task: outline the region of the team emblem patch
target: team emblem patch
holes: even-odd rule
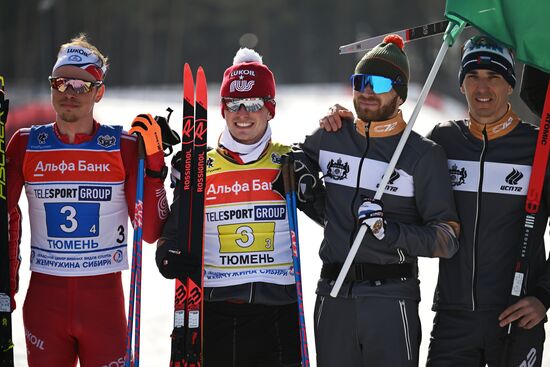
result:
[[[379,233],[383,227],[383,220],[381,219],[377,219],[371,228],[372,233],[375,235]]]
[[[506,176],[505,180],[508,184],[516,186],[520,180],[524,177],[523,173],[522,173],[514,168],[511,173]]]
[[[350,169],[348,164],[347,162],[343,162],[340,158],[335,162],[332,158],[330,161],[327,166],[327,176],[335,180],[342,180],[346,179]]]
[[[389,185],[394,185],[394,182],[400,178],[401,176],[395,169],[392,173],[388,182]]]
[[[454,186],[459,186],[465,183],[465,179],[467,178],[467,172],[463,166],[460,170],[459,170],[456,164],[453,164],[453,165],[449,171],[450,176],[451,180],[451,184],[454,188]]]
[[[391,175],[386,186],[386,191],[397,192],[399,187],[395,186],[395,181],[397,181],[401,176],[398,171],[394,169],[394,170]],[[376,186],[377,188],[380,186],[379,182]],[[381,181],[383,177],[382,175],[381,179]]]
[[[523,188],[521,187],[523,186],[518,186],[519,181],[524,177],[524,174],[520,171],[514,168],[513,168],[511,172],[506,176],[504,180],[509,185],[502,185],[500,186],[500,190],[504,191],[513,192],[521,192]]]
[[[38,143],[41,144],[45,144],[48,137],[48,134],[45,132],[41,132],[37,137]]]
[[[116,143],[116,137],[109,135],[102,135],[98,137],[97,141],[98,145],[103,146],[101,147],[108,148],[114,146]]]

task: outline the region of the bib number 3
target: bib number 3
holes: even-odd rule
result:
[[[222,225],[218,226],[218,232],[220,243],[220,253],[237,253],[274,251],[274,242],[275,222],[258,222],[256,223],[246,223]]]
[[[48,236],[62,238],[74,238],[95,237],[99,236],[100,229],[99,226],[99,213],[100,203],[44,203],[46,214],[46,221]]]
[[[63,231],[69,233],[74,232],[77,228],[77,222],[75,219],[76,214],[76,210],[74,207],[70,206],[65,206],[60,209],[61,214],[66,214],[65,221],[71,224],[68,226],[64,225],[66,224],[61,224],[60,227]]]

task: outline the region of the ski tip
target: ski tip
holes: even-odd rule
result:
[[[202,66],[199,66],[197,70],[196,79],[197,77],[197,84],[199,83],[206,85],[206,79],[204,70]],[[200,82],[199,81],[200,79]]]
[[[192,85],[193,83],[193,76],[191,68],[189,64],[187,63],[185,63],[183,73],[184,81],[190,81]]]
[[[197,68],[197,82],[196,89],[197,89],[196,93],[196,98],[197,102],[203,106],[206,110],[207,102],[207,86],[206,79],[204,71],[202,67]]]
[[[188,78],[188,80],[192,80],[193,78],[193,76],[191,68],[189,64],[187,63],[185,63],[183,73],[185,78]]]
[[[190,67],[188,63],[184,63],[183,80],[183,88],[184,100],[185,100],[191,105],[195,104],[194,103],[194,88],[195,88],[194,84],[193,75]]]
[[[201,78],[204,79],[205,79],[205,74],[204,70],[202,66],[199,66],[197,70],[197,79]]]

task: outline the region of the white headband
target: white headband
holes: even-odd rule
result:
[[[101,59],[97,55],[87,48],[79,46],[69,46],[64,48],[59,52],[57,60],[52,70],[52,74],[58,68],[62,66],[68,65],[80,67],[95,77],[96,80],[102,80],[106,71],[106,67]]]

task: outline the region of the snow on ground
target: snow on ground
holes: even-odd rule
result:
[[[168,366],[170,350],[170,335],[172,328],[174,282],[164,279],[159,273],[154,262],[155,245],[144,244],[143,253],[141,331],[141,367]],[[274,140],[286,143],[299,142],[318,126],[318,121],[335,102],[352,109],[351,93],[346,85],[311,85],[307,86],[278,86],[276,118],[271,123]],[[181,129],[181,89],[173,87],[150,87],[127,89],[108,89],[105,97],[96,107],[96,117],[101,123],[122,124],[127,128],[138,113],[150,113],[154,115],[164,115],[167,106],[174,109],[171,125],[178,133]],[[322,229],[300,213],[299,220],[304,299],[311,365],[316,367],[313,327],[313,310],[315,299],[315,289],[321,265],[317,252],[322,238]],[[29,278],[29,230],[26,199],[24,194],[20,202],[24,216],[22,244],[21,248],[23,261],[21,269],[20,293],[16,296],[18,306],[13,315],[16,363],[17,367],[26,366],[26,354],[21,310]],[[434,313],[430,310],[434,287],[437,279],[438,263],[436,259],[419,259],[422,299],[420,310],[423,337],[420,354],[420,366],[425,364],[431,327]],[[430,95],[413,129],[421,134],[428,132],[435,123],[464,116],[465,110],[461,104],[445,98]],[[218,86],[209,89],[209,121],[208,144],[214,147],[224,124],[219,108]],[[408,100],[403,108],[405,120],[410,118],[419,89],[411,86]],[[123,280],[127,292],[131,272],[126,270]],[[550,356],[548,352],[542,365],[550,365]],[[173,196],[168,188],[169,202]]]

